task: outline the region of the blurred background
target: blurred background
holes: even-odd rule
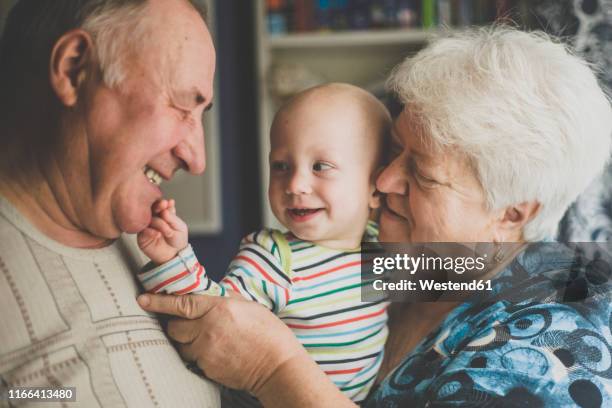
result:
[[[203,177],[179,176],[163,187],[168,197],[176,198],[178,210],[190,225],[191,241],[202,262],[213,277],[221,277],[244,235],[263,226],[279,227],[267,204],[267,177],[268,133],[272,118],[279,105],[296,92],[319,83],[334,81],[348,82],[363,87],[385,100],[384,81],[393,66],[416,52],[436,36],[444,32],[501,21],[527,29],[541,29],[561,37],[599,68],[602,84],[611,86],[612,77],[612,0],[207,0],[210,11],[209,25],[217,48],[217,72],[214,108],[205,116],[207,157],[207,169]],[[0,0],[0,28],[10,9],[18,0]]]

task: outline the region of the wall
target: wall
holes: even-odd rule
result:
[[[261,223],[259,172],[257,139],[258,125],[255,108],[256,104],[256,81],[254,65],[254,2],[239,0],[217,0],[215,4],[217,36],[217,69],[219,73],[219,85],[216,103],[220,104],[220,132],[221,156],[223,232],[217,235],[192,237],[191,242],[202,263],[206,266],[208,272],[217,279],[223,275],[228,264],[238,248],[240,240],[246,234],[260,227]]]

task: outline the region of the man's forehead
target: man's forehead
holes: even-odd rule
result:
[[[201,97],[208,101],[212,96],[212,78],[214,74],[216,59],[216,55],[212,38],[207,26],[201,16],[188,1],[162,0],[155,3],[152,7],[155,20],[150,23],[155,25],[151,35],[153,41],[148,53],[160,69],[162,75],[172,88],[172,92],[176,98],[180,97],[183,102],[201,103]]]
[[[200,105],[210,106],[213,95],[213,82],[215,67],[215,53],[214,46],[207,34],[205,38],[200,39],[196,36],[179,39],[180,45],[172,54],[165,64],[165,73],[170,79],[169,83],[172,96],[176,103],[188,108],[193,108]]]

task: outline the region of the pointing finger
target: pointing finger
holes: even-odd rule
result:
[[[189,319],[195,319],[203,316],[219,304],[220,302],[226,300],[220,297],[201,295],[181,295],[181,296],[157,294],[145,294],[139,296],[137,300],[140,306],[145,310],[150,312],[161,313]]]

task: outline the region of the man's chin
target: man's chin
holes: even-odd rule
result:
[[[116,220],[116,224],[121,232],[131,234],[135,234],[143,231],[146,227],[150,225],[152,216],[150,209],[146,209],[130,216],[131,215],[119,215]]]
[[[156,191],[160,190],[148,181],[146,181],[145,188],[140,184],[144,183],[139,179],[145,177],[138,177],[138,183],[131,182],[122,184],[115,192],[111,198],[111,207],[112,219],[114,226],[122,232],[132,234],[140,232],[150,225],[152,218],[152,206],[158,198]]]

